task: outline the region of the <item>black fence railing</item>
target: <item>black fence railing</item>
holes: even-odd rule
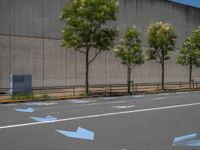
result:
[[[75,96],[77,95],[84,94],[85,92],[85,86],[83,85],[75,85],[73,86],[59,86],[39,87],[33,87],[32,90],[34,95],[43,95],[56,96],[71,95]],[[113,95],[123,93],[127,93],[128,87],[127,89],[127,84],[100,84],[96,85],[91,85],[89,86],[89,90],[91,94],[102,94]],[[147,92],[156,91],[160,90],[161,86],[161,84],[159,83],[134,83],[132,80],[131,82],[131,93],[133,94],[139,92]],[[165,83],[165,89],[168,90],[181,90],[196,89],[200,89],[200,81],[195,81],[197,82],[193,82],[190,84],[187,82],[169,82]],[[8,88],[0,88],[0,95],[10,95],[10,89]]]

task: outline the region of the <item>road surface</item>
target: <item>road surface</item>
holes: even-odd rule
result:
[[[172,93],[148,95],[127,96],[121,97],[98,98],[94,98],[78,100],[69,100],[31,103],[9,104],[0,105],[0,150],[185,150],[198,149],[198,147],[183,145],[172,145],[174,138],[197,133],[196,141],[198,144],[200,137],[200,92],[179,92],[177,93]],[[71,136],[62,134],[57,130],[71,133]],[[35,120],[33,118],[44,118],[43,122]],[[79,133],[78,128],[85,130],[85,133]],[[25,109],[25,112],[20,111]],[[34,112],[27,112],[30,110]]]

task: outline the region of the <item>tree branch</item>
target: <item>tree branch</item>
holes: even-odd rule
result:
[[[162,59],[160,55],[161,55],[160,52],[160,50],[156,50],[155,54],[156,58],[155,60],[157,63],[161,63],[161,61]],[[159,60],[156,59],[159,58]]]
[[[135,67],[136,65],[134,63],[131,67],[131,72]]]
[[[86,52],[78,49],[76,48],[74,48],[74,50],[81,53],[86,54]]]
[[[100,51],[96,52],[95,56],[88,62],[89,64],[95,60],[97,56],[101,53],[102,50],[98,50]]]

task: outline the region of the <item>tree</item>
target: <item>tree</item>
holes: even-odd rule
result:
[[[61,14],[60,18],[66,25],[63,30],[63,38],[62,47],[72,47],[76,51],[81,53],[85,55],[85,65],[86,69],[85,74],[85,91],[87,95],[89,92],[89,66],[96,58],[102,51],[111,50],[114,45],[114,41],[116,38],[118,33],[118,29],[113,27],[107,27],[106,24],[111,21],[116,21],[116,14],[119,6],[119,2],[115,0],[72,0],[70,4],[65,6]],[[92,50],[95,54],[91,56]]]
[[[189,67],[189,79],[190,89],[191,87],[192,77],[192,73],[194,69],[200,67],[200,43],[199,45],[200,39],[200,28],[198,28],[194,33],[192,36],[193,37],[188,37],[184,42],[182,48],[180,50],[180,54],[177,59],[177,61],[178,63],[187,67]]]
[[[158,22],[154,24],[150,24],[149,28],[148,29],[148,43],[150,48],[147,50],[148,60],[155,60],[156,62],[161,64],[162,73],[161,76],[161,90],[164,90],[164,75],[165,65],[165,61],[170,59],[169,54],[170,51],[174,51],[175,46],[176,42],[176,35],[174,30],[171,25],[167,23]]]
[[[128,93],[130,93],[130,89],[131,75],[132,71],[136,65],[140,65],[140,64],[144,63],[144,60],[142,52],[141,44],[141,40],[139,39],[140,33],[136,27],[135,26],[131,26],[133,27],[127,28],[127,29],[124,36],[124,39],[120,40],[120,42],[117,48],[117,49],[114,50],[115,56],[120,58],[121,59],[121,63],[127,66],[127,79]]]

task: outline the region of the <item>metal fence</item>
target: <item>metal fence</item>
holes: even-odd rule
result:
[[[70,86],[62,87],[64,86],[51,87],[47,87],[43,88],[39,87],[33,87],[32,90],[34,95],[38,95],[38,96],[42,95],[57,96],[69,96],[69,95],[73,96],[80,95],[85,93],[85,86],[83,85],[78,85],[74,86]],[[90,85],[89,88],[90,93],[94,95],[101,95],[103,94],[108,95],[112,95],[123,94],[127,93],[127,84],[105,84],[101,85]],[[137,83],[131,82],[131,93],[133,94],[140,93],[144,93],[155,92],[160,90],[161,84],[159,83]],[[195,90],[200,89],[200,83],[199,81],[197,82],[193,82],[190,84],[187,82],[177,82],[165,83],[165,89],[169,91],[184,90]],[[0,95],[9,96],[9,88],[1,88],[0,91]]]

